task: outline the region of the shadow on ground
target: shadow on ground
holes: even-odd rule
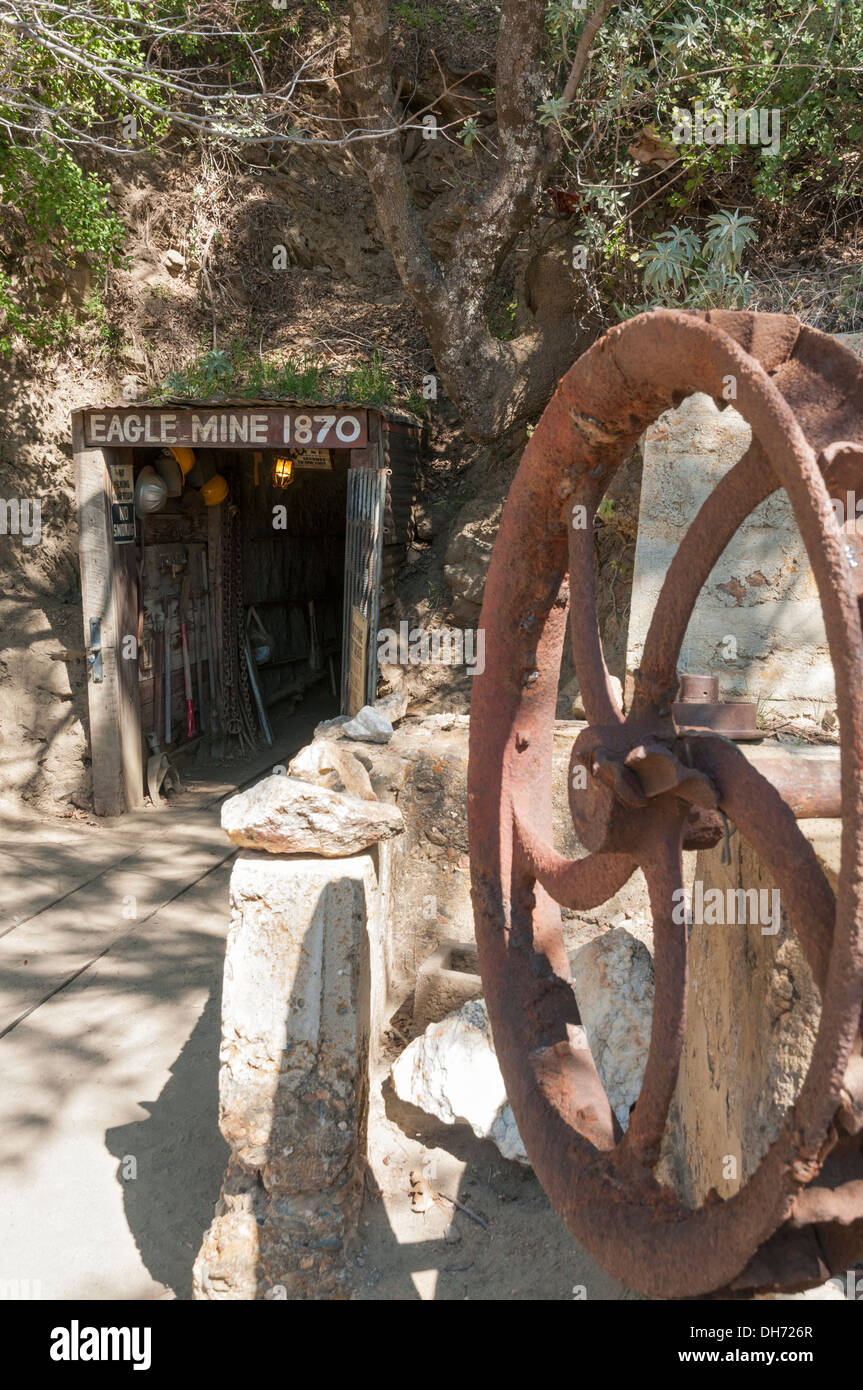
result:
[[[117,1178],[123,1190],[126,1219],[144,1265],[155,1280],[173,1289],[178,1299],[192,1298],[192,1268],[221,1187],[229,1151],[218,1130],[218,1084],[220,1029],[220,990],[211,994],[199,1021],[172,1068],[170,1079],[155,1102],[139,1102],[149,1113],[147,1119],[106,1131],[105,1145],[118,1161]],[[124,1175],[134,1170],[135,1178]]]

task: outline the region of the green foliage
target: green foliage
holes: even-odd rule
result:
[[[408,0],[402,0],[393,7],[393,17],[411,28],[420,31],[425,31],[436,25],[441,27],[446,21],[446,15],[442,10],[430,7],[426,5],[413,4]]]
[[[25,210],[28,235],[38,243],[50,243],[57,258],[71,265],[80,254],[90,257],[93,265],[100,269],[120,263],[124,234],[123,226],[107,205],[109,186],[82,169],[67,150],[44,139],[36,149],[0,147],[0,186],[4,203]]]
[[[657,302],[666,303],[670,295],[689,307],[717,306],[742,307],[752,295],[748,275],[739,271],[740,258],[746,246],[755,239],[754,218],[736,211],[719,213],[708,218],[706,235],[700,240],[690,228],[672,226],[658,235],[641,257],[645,264],[644,288],[657,294]]]
[[[131,0],[91,0],[90,15],[71,7],[65,16],[50,14],[52,30],[58,41],[51,51],[22,33],[5,34],[0,47],[20,86],[20,95],[32,97],[56,113],[56,134],[61,137],[72,124],[99,126],[103,132],[105,122],[117,121],[134,112],[138,122],[138,137],[153,144],[166,131],[167,122],[140,103],[160,103],[159,83],[123,79],[122,69],[140,65],[142,55],[135,25],[165,17],[162,6],[149,0],[139,4]],[[20,123],[17,107],[8,102],[12,94],[5,83],[4,99],[0,99],[0,113]],[[75,52],[89,55],[87,64],[75,60]],[[120,73],[119,88],[107,76]]]
[[[465,120],[457,134],[457,138],[463,143],[465,148],[468,152],[472,152],[472,147],[479,134],[479,127],[477,119],[472,116]]]
[[[158,85],[122,78],[123,69],[142,59],[133,23],[156,16],[158,5],[127,0],[97,0],[91,16],[71,7],[68,14],[50,13],[56,47],[51,52],[21,31],[0,34],[0,54],[6,75],[0,97],[0,202],[0,253],[3,263],[0,285],[0,353],[7,355],[18,340],[40,347],[60,342],[74,329],[76,319],[71,310],[57,311],[45,289],[60,286],[66,271],[85,261],[97,277],[121,261],[124,230],[108,204],[108,186],[79,162],[80,143],[69,148],[61,143],[73,128],[93,131],[95,140],[109,133],[112,143],[122,139],[118,132],[123,119],[135,114],[138,143],[153,146],[165,133],[168,122],[147,111],[140,102],[159,99]],[[37,103],[49,113],[41,124],[26,114],[28,102]],[[90,54],[88,65],[75,60],[78,52]],[[118,72],[121,91],[108,78]]]
[[[206,399],[211,397],[232,396],[249,399],[260,398],[347,401],[379,407],[400,403],[420,414],[414,402],[420,399],[414,391],[407,397],[388,373],[379,350],[375,348],[368,359],[355,361],[340,371],[309,357],[298,359],[288,355],[268,359],[249,353],[243,340],[235,340],[229,349],[206,350],[191,362],[166,377],[159,395]]]
[[[108,186],[92,174],[85,173],[67,150],[43,138],[38,147],[22,148],[0,144],[0,195],[6,214],[0,225],[7,269],[0,271],[0,355],[9,355],[17,338],[40,348],[65,340],[76,321],[71,311],[57,313],[45,293],[47,287],[62,282],[63,273],[83,261],[97,274],[121,263],[124,227],[108,206]]]
[[[852,226],[863,206],[863,0],[809,0],[805,7],[766,5],[763,0],[672,0],[671,4],[621,3],[613,8],[593,42],[589,67],[571,108],[563,111],[560,99],[586,13],[577,11],[565,0],[552,0],[547,7],[546,90],[537,101],[538,123],[555,127],[563,139],[567,177],[558,179],[581,194],[583,216],[573,235],[590,245],[595,264],[617,260],[646,265],[645,288],[672,295],[674,302],[745,302],[748,292],[741,261],[756,229],[774,227],[786,207],[792,215],[783,221],[793,254],[796,207],[801,211],[799,239],[811,244],[818,234],[817,220],[829,218],[833,235]],[[773,154],[768,143],[672,144],[677,111],[693,111],[699,101],[705,112],[780,112],[780,149]],[[637,162],[628,152],[648,130],[669,144],[669,167]],[[755,220],[729,212],[702,236],[705,212],[742,204]],[[630,274],[614,288],[625,300],[638,296],[637,278]]]

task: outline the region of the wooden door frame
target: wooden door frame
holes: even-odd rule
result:
[[[85,444],[82,410],[72,415],[72,428],[78,522],[84,646],[88,656],[87,673],[91,766],[94,809],[98,815],[113,816],[144,805],[142,740],[138,683],[138,581],[135,545],[114,543],[111,506],[113,498],[110,464],[132,463],[132,449],[94,448]],[[100,624],[102,681],[94,681],[91,662],[91,619]],[[123,641],[134,637],[134,645]]]

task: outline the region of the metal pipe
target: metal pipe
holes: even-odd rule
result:
[[[797,818],[838,818],[842,815],[839,748],[799,749],[772,747],[740,748],[754,768],[765,777],[784,799]]]

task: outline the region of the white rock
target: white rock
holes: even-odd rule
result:
[[[409,701],[408,693],[399,691],[394,691],[387,695],[376,700],[373,708],[387,719],[394,725],[400,721],[406,713]]]
[[[368,801],[377,801],[368,772],[356,756],[340,742],[323,738],[314,741],[302,749],[289,764],[288,771],[290,776]]]
[[[846,1301],[847,1295],[842,1286],[844,1281],[835,1279],[813,1288],[795,1293],[778,1293],[754,1294],[754,1301]]]
[[[570,960],[579,1010],[597,1070],[619,1122],[624,1130],[628,1127],[630,1110],[640,1093],[650,1039],[654,988],[653,963],[647,948],[628,931],[618,927],[596,938],[575,952]]]
[[[506,1158],[529,1164],[505,1090],[494,1049],[484,1000],[472,1000],[430,1027],[404,1050],[391,1069],[396,1095],[446,1123],[466,1122],[478,1137],[492,1139]],[[575,952],[571,960],[580,1015],[597,1069],[622,1129],[627,1129],[631,1107],[639,1096],[649,1046],[653,998],[653,962],[646,946],[620,927],[597,938]]]
[[[381,744],[389,742],[393,734],[393,727],[391,721],[374,707],[366,705],[362,707],[356,716],[342,726],[342,736],[354,740]]]
[[[393,804],[366,801],[291,777],[275,775],[228,799],[222,806],[221,824],[232,843],[246,847],[265,849],[273,853],[311,853],[332,857],[355,853],[378,841],[388,839],[404,831],[404,822],[400,811]]]
[[[469,729],[469,715],[449,711],[430,715],[422,719],[419,727],[424,731],[449,731],[453,729]]]
[[[477,1137],[493,1139],[504,1156],[525,1165],[528,1161],[505,1090],[492,1041],[490,1026],[484,1001],[472,1000],[439,1022],[431,1024],[420,1037],[411,1042],[393,1065],[392,1080],[398,1097],[447,1123],[467,1122]]]
[[[342,737],[344,726],[351,721],[349,715],[341,715],[329,720],[320,722],[315,728],[313,736],[313,741],[321,739],[338,739]]]

